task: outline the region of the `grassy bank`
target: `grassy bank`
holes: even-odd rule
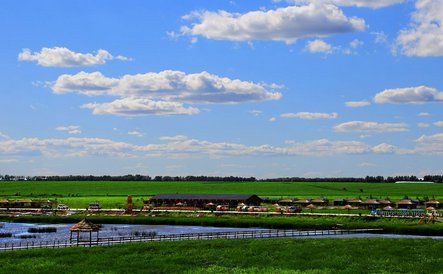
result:
[[[0,220],[6,221],[21,222],[60,223],[73,223],[85,218],[95,223],[116,223],[139,224],[174,225],[193,225],[210,226],[233,227],[256,227],[282,229],[332,229],[336,227],[341,227],[345,229],[368,228],[382,228],[387,233],[423,235],[443,235],[443,222],[438,222],[434,224],[425,224],[419,225],[418,220],[402,219],[387,219],[367,217],[333,217],[293,216],[289,217],[281,216],[245,216],[222,215],[209,214],[202,216],[197,216],[197,214],[157,214],[145,216],[109,216],[95,215],[91,216],[77,215],[68,216],[64,217],[60,216],[22,216],[18,217],[0,216]]]
[[[443,260],[440,253],[443,248],[443,241],[427,239],[402,239],[350,238],[348,239],[279,239],[257,240],[224,240],[145,243],[91,248],[72,248],[53,250],[48,249],[3,253],[0,259],[0,270],[5,273],[125,273],[129,271],[133,273],[338,273],[437,273],[443,269]]]
[[[399,200],[406,196],[413,198],[420,197],[437,198],[443,198],[443,184],[405,184],[383,183],[352,183],[330,182],[185,182],[125,181],[0,181],[0,199],[48,199],[65,204],[72,208],[86,208],[90,202],[98,201],[103,208],[124,208],[127,195],[134,195],[134,207],[141,207],[144,199],[159,193],[232,194],[256,194],[262,197],[279,199],[285,197],[311,198],[326,197],[330,199],[341,198],[353,198],[360,197],[364,199],[371,197],[378,198],[389,198],[393,200]]]

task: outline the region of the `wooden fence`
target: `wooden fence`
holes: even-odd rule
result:
[[[312,230],[308,231],[290,230],[261,230],[247,231],[225,232],[195,233],[163,235],[141,236],[119,237],[106,237],[84,241],[71,241],[67,240],[63,241],[51,241],[29,242],[10,243],[0,244],[0,252],[4,251],[23,250],[39,248],[60,248],[80,246],[82,247],[103,246],[108,246],[117,244],[141,242],[170,241],[193,240],[227,239],[255,239],[278,238],[285,238],[316,236],[341,235],[347,234],[370,233],[378,233],[382,232],[382,229],[354,229],[350,230]]]

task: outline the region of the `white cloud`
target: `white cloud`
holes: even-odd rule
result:
[[[253,110],[249,111],[250,114],[254,116],[260,116],[262,113],[262,111],[258,110]]]
[[[130,131],[126,134],[138,137],[143,137],[144,134],[136,130],[132,130],[134,131]]]
[[[114,56],[107,51],[100,48],[95,55],[90,53],[78,53],[64,47],[54,47],[52,48],[43,48],[38,52],[33,52],[29,49],[23,49],[21,53],[19,53],[18,58],[19,61],[34,61],[41,66],[48,67],[68,67],[87,66],[100,65],[104,64],[109,60],[111,60],[118,59],[116,60],[127,61],[131,59],[120,55]]]
[[[438,122],[434,122],[433,124],[438,127],[443,127],[443,121],[436,121]]]
[[[418,125],[417,126],[421,128],[426,128],[430,126],[430,124],[421,122],[420,122],[416,124]]]
[[[382,8],[402,3],[403,3],[407,0],[287,0],[287,2],[291,2],[296,4],[309,3],[315,2],[318,3],[330,3],[339,6],[351,6],[363,8],[371,8],[375,9]],[[273,0],[276,2],[280,2],[282,0]]]
[[[162,142],[141,145],[101,138],[79,138],[73,137],[62,139],[51,138],[47,139],[31,138],[0,140],[0,157],[20,156],[39,155],[46,157],[78,157],[97,156],[135,158],[158,157],[165,157],[179,159],[184,157],[197,156],[221,157],[228,156],[232,157],[243,156],[265,156],[269,155],[282,156],[323,156],[346,155],[373,154],[412,154],[443,155],[443,133],[432,135],[423,135],[415,141],[416,145],[410,149],[400,148],[391,144],[383,143],[373,146],[360,141],[336,141],[325,139],[306,141],[288,141],[282,146],[274,146],[266,144],[253,146],[244,144],[225,142],[215,142],[188,138],[182,135],[174,136],[165,136],[160,138]]]
[[[391,103],[392,104],[419,104],[431,102],[439,102],[443,101],[443,92],[439,91],[435,88],[424,86],[419,86],[417,87],[412,87],[392,89],[388,89],[381,92],[377,94],[374,98],[374,102],[381,104]]]
[[[443,0],[417,0],[415,5],[416,9],[412,16],[410,28],[400,31],[396,41],[397,47],[399,47],[401,53],[410,56],[417,56],[421,57],[434,56],[443,56]]]
[[[377,44],[382,44],[387,43],[388,39],[388,36],[382,31],[378,32],[371,32],[371,35],[375,36],[374,37],[374,42]]]
[[[92,109],[94,114],[108,114],[124,116],[157,115],[194,115],[200,112],[198,108],[184,106],[184,103],[195,104],[229,104],[249,102],[256,102],[281,99],[282,95],[278,90],[283,87],[273,84],[256,83],[221,77],[205,72],[189,74],[179,71],[166,70],[158,73],[150,73],[130,75],[125,75],[119,78],[109,78],[98,72],[80,72],[74,75],[66,74],[60,76],[51,86],[54,93],[61,94],[73,92],[89,96],[114,96],[120,98],[110,102],[83,104],[83,108]]]
[[[1,132],[0,133],[0,139],[9,139],[11,138],[7,135]]]
[[[162,141],[168,141],[166,142],[175,141],[183,141],[187,139],[188,139],[188,137],[184,135],[177,135],[173,136],[163,136],[159,138]]]
[[[130,75],[125,75],[119,78],[109,78],[98,72],[89,73],[85,72],[81,72],[74,75],[65,74],[58,77],[51,89],[58,94],[73,92],[91,96],[108,95],[123,97],[143,98],[156,99],[167,101],[194,103],[230,103],[253,102],[272,100],[277,100],[281,98],[282,94],[274,90],[281,88],[274,84],[269,85],[261,84],[222,77],[205,72],[189,74],[179,71],[166,70],[158,73],[150,73]]]
[[[420,112],[417,116],[421,117],[425,117],[430,116],[430,113],[426,112]]]
[[[275,117],[271,117],[269,120],[269,122],[276,122],[277,119]]]
[[[355,39],[349,43],[350,47],[353,49],[355,49],[363,45],[364,43],[358,39]]]
[[[338,114],[336,113],[325,113],[305,112],[299,112],[297,113],[286,113],[279,115],[283,118],[296,118],[312,120],[315,119],[334,119],[338,118]]]
[[[407,125],[403,123],[381,123],[375,122],[355,121],[351,121],[336,125],[333,129],[337,132],[375,132],[379,133],[384,132],[400,132],[407,131],[408,129]]]
[[[268,40],[277,41],[282,41],[286,43],[294,43],[297,39],[305,37],[326,37],[334,34],[365,30],[365,22],[363,19],[354,17],[347,17],[342,10],[331,4],[319,3],[309,3],[311,4],[300,6],[290,6],[267,11],[261,10],[252,11],[241,14],[224,11],[213,12],[209,11],[194,12],[183,17],[188,20],[193,19],[197,21],[190,26],[182,26],[181,30],[182,34],[195,36],[200,35],[208,39],[238,41]]]
[[[382,143],[378,145],[373,147],[372,150],[373,153],[380,154],[391,154],[396,152],[397,151],[397,147],[394,146],[389,144],[383,143]]]
[[[306,47],[305,45],[305,50],[309,51],[311,53],[320,53],[329,54],[333,52],[333,46],[319,39],[317,39],[312,41],[307,42]]]
[[[16,159],[0,159],[0,163],[8,164],[11,163],[16,163],[19,161]]]
[[[186,107],[181,103],[177,102],[159,101],[155,101],[144,98],[124,98],[105,103],[92,103],[84,104],[81,108],[91,109],[94,115],[104,115],[131,116],[159,115],[163,116],[170,115],[194,115],[200,113],[199,109],[192,107]]]
[[[180,158],[188,155],[211,156],[237,156],[260,155],[278,155],[283,156],[302,155],[317,156],[347,154],[360,154],[373,153],[371,146],[361,142],[355,141],[332,141],[324,139],[302,142],[290,141],[284,146],[272,146],[267,144],[255,146],[250,146],[242,144],[225,142],[214,142],[189,138],[180,135],[169,137],[161,137],[162,143],[141,145],[137,145],[125,142],[119,142],[108,139],[98,138],[77,138],[55,139],[24,138],[19,140],[10,140],[0,141],[0,155],[27,155],[31,152],[40,154],[46,157],[83,157],[90,156],[135,157],[142,157],[157,156]]]
[[[416,140],[417,145],[416,145],[415,149],[407,152],[411,153],[420,154],[443,155],[443,133],[437,133],[439,134],[429,135],[423,135]]]
[[[373,167],[377,166],[376,164],[369,162],[363,162],[358,165],[360,167]]]
[[[61,131],[66,133],[74,135],[79,134],[83,133],[82,132],[80,128],[80,126],[72,125],[68,125],[70,126],[61,126],[54,128],[58,131]]]
[[[345,105],[348,107],[352,107],[352,108],[368,106],[371,104],[369,101],[363,100],[361,101],[351,101],[345,102]]]

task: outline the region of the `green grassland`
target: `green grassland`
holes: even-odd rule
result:
[[[223,240],[143,243],[122,245],[107,247],[52,249],[46,249],[3,253],[0,257],[0,272],[5,273],[164,273],[443,273],[443,258],[441,254],[443,247],[443,241],[428,239],[394,239],[360,238],[330,239],[274,239],[252,240]]]
[[[84,208],[92,201],[100,201],[103,206],[108,205],[112,207],[123,207],[126,195],[134,195],[136,207],[142,204],[142,199],[160,193],[244,194],[256,194],[262,197],[276,198],[285,197],[314,198],[318,197],[337,198],[352,198],[359,197],[390,198],[394,200],[402,199],[405,195],[412,198],[419,197],[439,198],[443,197],[443,184],[403,184],[381,183],[349,183],[327,182],[198,182],[163,182],[149,181],[145,182],[131,181],[21,181],[19,182],[0,182],[0,198],[18,199],[23,197],[28,198],[57,199],[60,203],[65,203],[72,207]]]

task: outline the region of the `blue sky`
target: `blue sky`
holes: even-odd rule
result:
[[[443,0],[404,1],[400,0],[293,0],[289,1],[91,1],[43,1],[35,2],[5,1],[0,12],[0,34],[3,39],[0,54],[0,174],[35,175],[70,174],[115,174],[137,173],[155,175],[232,175],[266,177],[291,176],[352,176],[414,174],[419,175],[441,173],[443,148],[443,84],[442,80],[443,34]]]

